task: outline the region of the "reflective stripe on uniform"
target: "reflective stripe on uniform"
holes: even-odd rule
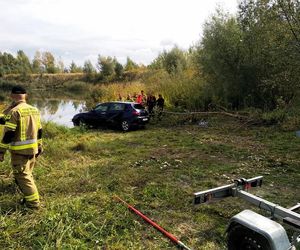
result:
[[[5,144],[0,142],[0,148],[8,149],[9,148],[9,144]]]
[[[12,130],[16,130],[17,125],[13,123],[7,122],[5,123],[5,127],[6,127]]]
[[[12,150],[16,150],[14,151],[20,150],[34,148],[38,148],[38,146],[37,141],[36,143],[21,145],[14,145],[16,146],[11,145],[10,148]]]
[[[24,116],[35,115],[39,115],[39,112],[37,108],[32,107],[30,108],[22,108],[18,110],[20,113],[20,115],[24,117]]]
[[[26,132],[25,121],[24,117],[21,116],[20,121],[20,139],[21,141],[25,141],[26,139]]]
[[[40,116],[38,116],[37,119],[37,125],[39,129],[42,127],[41,124]]]
[[[37,143],[37,140],[36,139],[32,139],[30,140],[23,141],[13,142],[12,141],[11,146],[16,146],[29,144],[33,144]]]
[[[39,196],[38,192],[35,193],[31,195],[23,197],[27,200],[25,201],[32,201],[39,200]]]
[[[11,118],[17,112],[18,116],[14,117],[17,120],[15,125],[11,119],[5,123],[5,127],[9,130],[12,130],[17,132],[15,135],[14,139],[9,145],[5,145],[5,149],[9,149],[13,151],[17,151],[21,154],[22,150],[24,150],[28,153],[33,153],[37,152],[38,146],[38,142],[37,138],[35,138],[38,131],[35,131],[41,126],[40,121],[40,113],[38,109],[24,103],[24,107],[22,103],[11,110],[12,114]],[[10,118],[7,115],[6,118]],[[1,146],[4,148],[4,145]],[[31,127],[31,123],[33,123],[32,125]]]
[[[39,112],[37,108],[31,107],[29,108],[22,108],[18,110],[18,111],[20,115],[20,139],[21,141],[25,141],[26,139],[26,125],[25,120],[26,122],[26,116],[34,115],[38,116],[37,118],[39,118],[40,113]],[[38,119],[37,120],[37,125],[39,128],[40,124],[39,119]]]

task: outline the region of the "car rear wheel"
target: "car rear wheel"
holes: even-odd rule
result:
[[[121,123],[121,127],[122,131],[126,132],[129,131],[130,127],[130,125],[128,121],[127,120],[123,120]]]

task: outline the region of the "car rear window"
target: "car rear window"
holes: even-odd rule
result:
[[[145,109],[144,106],[143,106],[140,104],[135,104],[132,106],[136,109]]]

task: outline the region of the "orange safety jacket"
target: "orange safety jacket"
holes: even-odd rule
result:
[[[146,99],[147,99],[145,95],[140,95],[142,94],[138,95],[137,99],[136,100],[137,103],[144,105],[146,103]]]
[[[38,148],[42,146],[42,129],[40,115],[38,109],[28,104],[24,100],[19,102],[15,103],[5,110],[1,116],[0,114],[1,119],[5,122],[4,124],[3,135],[0,142],[0,152],[5,153],[6,150],[10,150],[12,153],[24,155],[34,155],[38,153]]]

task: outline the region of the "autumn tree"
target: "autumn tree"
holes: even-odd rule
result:
[[[116,79],[118,80],[122,79],[124,71],[124,68],[122,64],[118,62],[116,58],[114,58],[114,62],[115,68],[114,67],[115,75]]]
[[[42,62],[43,66],[45,69],[46,73],[56,73],[55,70],[56,72],[55,63],[55,59],[51,52],[43,52],[42,55]]]
[[[94,78],[96,74],[96,70],[94,66],[93,65],[90,60],[88,60],[84,62],[83,71],[83,72],[85,75],[87,80],[90,81],[94,79],[92,78]]]
[[[33,73],[43,73],[45,70],[44,65],[43,67],[42,55],[40,51],[36,51],[32,62],[32,69]]]
[[[185,51],[180,49],[176,46],[169,51],[164,50],[162,53],[160,53],[158,57],[154,60],[153,61],[149,67],[153,69],[162,69],[166,70],[169,74],[181,72],[187,69],[188,65],[188,53]]]
[[[0,74],[2,75],[7,74],[18,73],[17,60],[14,56],[9,53],[5,52],[2,54],[0,51]]]
[[[82,73],[83,71],[83,70],[79,65],[78,67],[74,61],[72,61],[70,67],[70,73]]]
[[[57,63],[57,67],[56,65],[57,71],[59,73],[64,73],[64,71],[65,69],[63,60],[60,58],[59,59]]]
[[[18,73],[22,74],[23,75],[31,74],[32,72],[31,64],[29,59],[25,53],[21,50],[17,51],[17,61]]]
[[[233,108],[254,107],[260,108],[264,110],[271,110],[276,109],[278,105],[287,104],[291,102],[300,86],[300,66],[299,53],[297,39],[290,27],[289,21],[280,4],[280,0],[242,0],[239,5],[238,17],[226,16],[220,11],[206,23],[204,27],[203,38],[197,47],[196,60],[198,67],[198,71],[203,73],[212,99],[225,106]],[[298,13],[296,9],[291,13]]]
[[[127,57],[126,62],[124,68],[125,71],[128,71],[133,70],[139,68],[138,64],[135,63],[131,58]]]
[[[101,74],[105,81],[106,80],[112,80],[115,75],[115,61],[112,57],[108,56],[108,57],[98,55],[98,62],[97,66]]]

